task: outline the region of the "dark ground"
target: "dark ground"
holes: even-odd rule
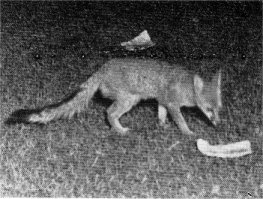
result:
[[[1,77],[0,86],[1,90],[0,177],[0,196],[25,197],[160,197],[242,197],[263,197],[262,120],[262,5],[261,1],[247,2],[98,2],[43,2],[1,1]],[[207,124],[195,111],[186,109],[184,113],[190,128],[201,138],[206,139],[213,144],[234,142],[247,139],[252,143],[253,154],[241,158],[227,159],[203,156],[197,149],[195,141],[181,134],[176,125],[170,119],[171,127],[165,130],[158,126],[157,121],[156,103],[149,101],[142,103],[124,116],[121,120],[122,124],[133,129],[129,135],[122,137],[111,131],[105,117],[105,111],[110,102],[96,97],[88,111],[71,120],[60,120],[44,126],[26,125],[5,126],[4,121],[12,111],[21,108],[34,108],[56,102],[75,90],[80,83],[84,81],[109,57],[148,57],[184,63],[186,67],[205,76],[221,68],[223,73],[222,81],[223,107],[221,115],[222,121],[219,127],[215,129]],[[128,52],[118,47],[121,42],[130,40],[146,29],[149,33],[152,39],[158,45],[147,50],[134,53]]]

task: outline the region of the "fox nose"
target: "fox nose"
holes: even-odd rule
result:
[[[219,125],[217,124],[220,123],[220,120],[218,116],[219,115],[215,115],[215,117],[213,117],[211,121],[214,126],[215,126]]]
[[[212,120],[212,123],[215,127],[217,125],[217,121],[216,120]]]

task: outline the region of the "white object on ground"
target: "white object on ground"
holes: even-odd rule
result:
[[[127,42],[123,42],[122,41],[121,46],[124,46],[127,50],[134,51],[135,49],[139,49],[142,50],[150,47],[155,45],[156,44],[152,42],[150,37],[147,31],[148,30],[144,30],[143,32],[138,35],[138,36],[131,40]]]
[[[197,141],[197,147],[201,153],[202,153],[208,156],[212,156],[226,158],[233,158],[242,156],[247,155],[252,153],[251,146],[251,144],[249,140],[242,141],[228,144],[224,145],[210,145],[207,140],[199,139]]]

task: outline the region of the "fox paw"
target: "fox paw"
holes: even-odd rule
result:
[[[118,128],[114,130],[118,132],[116,133],[119,133],[121,135],[126,135],[130,129],[128,128]]]
[[[168,124],[160,120],[159,123],[160,126],[164,129],[168,129],[170,126],[170,124]]]
[[[184,133],[182,134],[193,136],[191,135],[195,135],[196,134],[192,131],[188,129],[189,130],[185,130],[181,131]]]

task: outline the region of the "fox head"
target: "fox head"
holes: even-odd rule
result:
[[[216,125],[220,120],[219,116],[219,112],[222,107],[221,94],[221,70],[216,74],[214,75],[211,81],[207,82],[208,81],[203,81],[203,79],[197,75],[194,76],[194,88],[196,97],[196,101],[197,105],[211,122],[212,122],[213,125]]]

